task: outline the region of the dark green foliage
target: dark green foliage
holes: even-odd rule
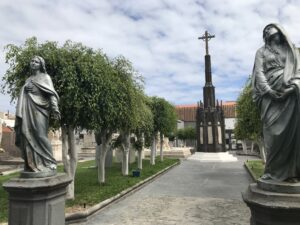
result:
[[[248,83],[240,95],[237,101],[237,123],[234,131],[237,139],[242,139],[257,140],[261,137],[262,131],[262,124],[261,122],[259,110],[255,103],[253,102],[252,97],[252,92],[251,83]]]
[[[178,139],[185,140],[192,140],[196,139],[196,133],[195,128],[191,127],[187,127],[183,129],[179,129],[176,131],[176,135]]]
[[[152,113],[145,102],[147,98],[143,91],[143,79],[133,68],[131,62],[121,56],[111,60],[99,50],[94,50],[79,43],[74,43],[67,40],[63,46],[59,46],[58,43],[48,41],[39,45],[36,38],[34,37],[26,40],[24,45],[18,46],[10,44],[6,46],[6,62],[10,65],[3,78],[2,92],[6,92],[11,95],[12,101],[16,100],[20,90],[26,79],[30,74],[29,62],[33,56],[38,55],[45,59],[47,72],[53,80],[54,86],[60,97],[60,101],[59,105],[62,119],[60,123],[89,129],[108,129],[111,131],[116,131],[120,129],[132,130],[139,129],[152,129]]]
[[[174,106],[167,101],[165,99],[156,97],[152,97],[151,100],[150,105],[154,118],[154,124],[153,129],[155,133],[160,132],[165,135],[167,136],[175,131],[177,124],[177,116],[176,111]]]
[[[20,90],[26,79],[30,74],[29,62],[33,56],[38,55],[45,59],[47,72],[51,77],[55,88],[60,98],[61,123],[74,126],[80,126],[86,128],[92,127],[91,121],[92,114],[97,106],[96,103],[101,88],[100,83],[102,81],[99,77],[109,70],[109,61],[105,55],[100,51],[96,51],[81,44],[68,41],[62,46],[58,46],[57,42],[52,42],[48,41],[39,45],[35,37],[26,40],[25,44],[21,46],[11,45],[6,45],[6,62],[10,65],[3,78],[2,92],[6,92],[11,95],[12,101],[16,100]]]

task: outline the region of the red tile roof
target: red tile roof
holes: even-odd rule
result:
[[[179,119],[183,121],[189,121],[191,122],[196,121],[196,118],[197,104],[189,104],[187,105],[177,105],[176,108],[177,114]],[[234,101],[227,101],[229,102],[224,102],[223,101],[222,106],[224,113],[225,118],[235,118],[236,116],[236,102]]]
[[[13,129],[11,128],[6,126],[2,126],[2,132],[4,133],[8,133],[13,132]]]

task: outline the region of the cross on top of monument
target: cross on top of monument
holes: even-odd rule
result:
[[[211,38],[215,38],[215,35],[213,35],[209,34],[206,30],[205,33],[202,37],[198,37],[198,39],[203,39],[201,40],[205,41],[206,47],[206,55],[209,55],[208,46],[208,42]]]

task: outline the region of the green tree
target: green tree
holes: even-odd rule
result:
[[[87,128],[94,127],[90,118],[95,107],[95,103],[100,90],[96,83],[94,82],[107,63],[106,57],[99,51],[95,51],[79,43],[75,43],[68,41],[62,46],[58,46],[58,43],[48,41],[39,45],[36,38],[34,37],[26,40],[24,45],[18,46],[10,44],[6,46],[6,62],[10,65],[3,78],[4,83],[1,90],[11,95],[12,102],[16,99],[23,84],[30,73],[29,66],[29,62],[33,56],[38,55],[45,59],[47,72],[51,75],[56,90],[60,97],[60,101],[59,105],[61,114],[61,124],[55,124],[50,120],[52,128],[61,126],[62,132],[63,154],[64,170],[70,177],[74,179],[77,163],[77,154],[75,146],[75,129],[78,127]],[[74,181],[69,186],[67,194],[68,198],[74,198]]]
[[[154,126],[153,115],[151,109],[149,106],[150,98],[145,95],[143,93],[139,93],[142,95],[138,98],[140,101],[138,109],[138,121],[137,125],[133,131],[137,139],[133,141],[134,148],[137,150],[138,154],[138,168],[142,170],[142,152],[144,148],[145,144],[145,137],[150,137],[153,132],[153,124]]]
[[[154,122],[152,139],[151,158],[151,164],[154,165],[155,163],[156,147],[158,132],[160,135],[160,158],[162,162],[163,160],[163,139],[164,135],[167,135],[175,131],[177,124],[177,116],[176,111],[174,106],[164,99],[162,98],[156,97],[152,97],[151,100],[151,109],[153,114]]]
[[[99,82],[101,86],[101,92],[97,100],[98,109],[96,109],[93,117],[96,133],[96,138],[98,146],[97,158],[98,164],[98,180],[101,184],[105,182],[105,158],[108,150],[111,149],[112,137],[113,133],[119,132],[119,136],[115,144],[123,150],[122,172],[124,175],[128,175],[128,158],[130,143],[130,134],[139,126],[139,110],[141,110],[141,97],[143,94],[141,76],[138,75],[133,68],[131,62],[120,56],[110,61],[110,65],[111,67],[101,78],[104,82]]]
[[[187,128],[179,129],[176,131],[176,137],[179,139],[184,141],[185,142],[187,140],[195,140],[196,138],[196,132],[195,128],[191,127],[185,127]]]
[[[237,101],[237,106],[236,110],[237,116],[237,123],[235,129],[235,135],[237,139],[242,139],[257,140],[261,137],[262,131],[262,126],[261,122],[260,115],[258,108],[252,99],[252,91],[251,84],[247,84],[241,93]]]
[[[262,123],[260,118],[260,114],[259,110],[257,106],[254,102],[252,98],[252,88],[250,80],[249,80],[238,98],[236,111],[237,113],[237,122],[234,131],[236,139],[244,140],[251,140],[253,145],[256,141],[260,147],[261,157],[265,162],[265,155],[264,148],[262,140]]]

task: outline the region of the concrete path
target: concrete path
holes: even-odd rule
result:
[[[148,225],[195,225],[249,225],[250,212],[242,200],[241,194],[252,180],[243,167],[244,161],[252,157],[238,156],[238,162],[202,162],[194,160],[183,160],[181,164],[130,196],[118,202],[107,207],[99,212],[82,225]]]

